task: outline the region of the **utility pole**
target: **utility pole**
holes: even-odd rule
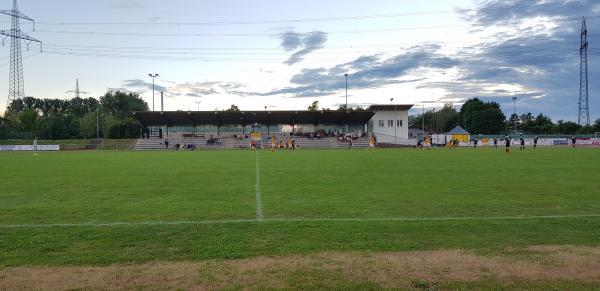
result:
[[[578,125],[590,125],[589,104],[589,98],[588,75],[588,51],[587,30],[586,21],[584,16],[582,23],[581,34],[580,59],[580,86],[578,108]]]
[[[394,105],[394,145],[397,145],[397,128],[398,124],[397,115],[397,108],[395,104]],[[393,105],[393,102],[394,98],[391,98],[390,101]]]
[[[518,117],[516,107],[516,103],[517,97],[515,96],[516,97],[512,97],[513,101],[514,109],[513,119],[514,127],[514,134],[517,135],[517,121]]]
[[[10,30],[0,30],[0,37],[4,46],[5,42],[5,38],[10,38],[11,43],[10,62],[9,85],[8,103],[10,104],[13,100],[22,98],[25,96],[22,58],[21,41],[24,40],[28,50],[31,43],[34,42],[40,43],[40,50],[41,52],[42,42],[21,31],[20,26],[20,19],[27,20],[33,22],[33,29],[35,32],[35,24],[34,20],[25,15],[18,10],[17,0],[13,0],[13,6],[12,10],[0,10],[0,14],[8,15],[12,17]]]
[[[148,74],[148,76],[152,78],[153,97],[152,100],[152,111],[155,111],[154,103],[155,101],[155,78],[159,76],[159,74]]]

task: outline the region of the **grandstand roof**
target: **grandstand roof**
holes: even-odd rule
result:
[[[209,124],[213,125],[236,124],[246,125],[255,124],[323,124],[366,124],[373,116],[375,112],[369,111],[340,111],[327,110],[323,111],[244,111],[238,112],[216,111],[187,111],[165,112],[133,112],[133,116],[145,126],[162,125],[176,126]]]
[[[391,104],[389,105],[373,105],[369,107],[370,112],[371,111],[396,111],[394,110],[405,111],[409,110],[415,105],[401,104]]]

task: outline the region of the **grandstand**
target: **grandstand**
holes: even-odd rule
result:
[[[369,146],[369,136],[374,135],[390,141],[389,133],[397,134],[396,140],[408,141],[408,111],[413,105],[387,105],[385,106],[373,106],[367,110],[334,111],[330,110],[312,111],[242,111],[238,112],[220,111],[134,112],[133,116],[144,126],[134,147],[135,150],[159,150],[167,148],[164,142],[168,139],[170,148],[176,145],[192,145],[197,148],[208,149],[246,149],[250,147],[252,133],[260,133],[262,145],[270,146],[273,135],[279,142],[293,139],[299,148],[349,148],[349,138],[355,148],[364,148]],[[384,111],[388,116],[391,108],[396,111],[395,115],[400,120],[376,120],[375,116],[381,116]],[[392,126],[398,126],[400,130],[394,130]]]

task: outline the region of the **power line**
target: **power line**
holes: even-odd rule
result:
[[[487,11],[539,7],[572,6],[600,3],[600,0],[590,0],[586,1],[571,1],[567,3],[561,2],[553,2],[528,5],[507,5],[477,8],[459,8],[452,10],[426,11],[402,13],[394,13],[369,15],[347,16],[334,17],[312,18],[289,19],[271,20],[233,21],[197,22],[40,22],[41,24],[55,26],[161,26],[218,26],[241,25],[283,24],[297,23],[323,22],[371,19],[392,18],[429,15],[446,14],[460,12],[464,13],[468,12]]]

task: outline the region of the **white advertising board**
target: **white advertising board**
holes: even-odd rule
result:
[[[33,145],[0,145],[0,151],[33,151]],[[37,148],[38,151],[58,151],[60,150],[60,146],[58,145],[38,145]]]

